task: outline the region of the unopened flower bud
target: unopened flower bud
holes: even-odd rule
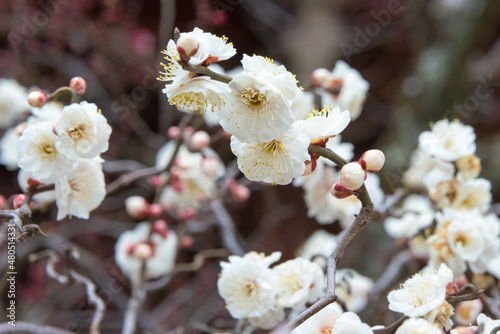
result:
[[[477,177],[480,173],[482,168],[480,160],[477,156],[473,154],[459,158],[455,163],[459,172],[463,175],[465,179],[472,179]]]
[[[165,220],[160,220],[162,219],[155,221],[153,225],[153,232],[158,234],[165,238],[167,237],[169,231],[168,226]]]
[[[188,236],[185,236],[181,238],[180,244],[182,248],[187,249],[191,247],[194,243],[194,241],[192,237]]]
[[[374,173],[378,172],[383,166],[385,162],[385,156],[383,152],[379,150],[375,149],[373,149],[365,152],[362,156],[360,160],[361,165],[367,172]]]
[[[77,95],[83,95],[86,91],[86,80],[81,77],[73,77],[70,81],[70,87],[74,90]]]
[[[339,199],[342,199],[351,196],[353,193],[354,192],[346,188],[339,182],[338,182],[334,184],[333,184],[330,191],[333,196]]]
[[[177,41],[177,49],[181,58],[185,57],[189,58],[193,56],[197,53],[199,46],[199,42],[190,34],[183,34]]]
[[[7,202],[6,198],[2,195],[0,195],[0,209],[4,209],[6,206]]]
[[[190,146],[192,150],[196,151],[200,151],[209,146],[211,141],[210,137],[208,133],[204,131],[197,131],[191,136],[190,141]]]
[[[155,176],[151,177],[150,182],[154,187],[159,187],[164,185],[166,181],[165,177],[161,175],[153,175]]]
[[[463,325],[467,325],[471,323],[474,323],[477,317],[481,312],[483,308],[483,305],[480,299],[476,299],[474,300],[462,301],[456,306],[455,311],[455,319],[457,323]]]
[[[127,213],[133,218],[137,219],[141,219],[147,217],[149,214],[149,204],[146,199],[140,196],[130,196],[132,197],[128,197],[125,201],[125,208]]]
[[[163,209],[160,204],[151,204],[149,207],[149,215],[152,217],[158,217],[162,215],[163,211]]]
[[[180,134],[180,129],[176,126],[170,126],[167,131],[167,135],[169,139],[176,139]]]
[[[194,131],[194,130],[191,126],[187,126],[184,130],[184,135],[185,135],[189,137],[193,135]]]
[[[14,209],[19,209],[23,203],[25,199],[26,195],[24,194],[18,194],[14,196],[13,201],[13,205]]]
[[[311,75],[311,82],[313,86],[318,87],[326,86],[328,81],[330,77],[330,72],[325,68],[319,68],[315,70],[314,70]]]
[[[236,202],[243,202],[247,200],[250,196],[250,191],[246,186],[239,184],[235,184],[231,186],[230,185],[229,192],[230,194],[232,199]]]
[[[42,107],[46,104],[47,100],[47,94],[41,91],[32,91],[28,96],[28,100],[27,98],[28,104],[32,107],[36,108],[40,108]]]
[[[346,189],[351,190],[356,190],[360,188],[363,184],[366,177],[366,172],[359,163],[355,162],[351,162],[343,166],[340,173],[340,182]]]
[[[140,243],[136,245],[135,246],[133,250],[133,256],[137,258],[142,260],[146,260],[152,257],[153,255],[153,250],[151,246],[145,243]]]
[[[38,181],[31,178],[28,178],[27,183],[30,190],[33,190],[37,188],[41,185],[42,185],[42,183]]]

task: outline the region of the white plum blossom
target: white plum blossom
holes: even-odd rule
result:
[[[116,262],[126,276],[130,278],[133,282],[137,282],[141,271],[142,263],[145,262],[145,280],[149,279],[156,278],[171,272],[174,268],[178,242],[176,234],[172,230],[167,230],[167,233],[163,235],[154,231],[151,234],[151,224],[147,222],[142,222],[136,226],[133,230],[127,231],[121,234],[115,246],[115,258]]]
[[[431,157],[422,151],[418,149],[413,152],[413,153],[410,159],[411,163],[410,168],[406,170],[403,176],[403,179],[406,186],[419,190],[432,190],[439,182],[451,180],[455,173],[455,167],[453,163],[444,161],[438,158]]]
[[[269,267],[276,262],[280,260],[282,253],[280,252],[274,252],[267,256],[263,253],[259,253],[254,251],[250,251],[243,256],[243,258],[248,259],[260,264],[264,265],[265,267]],[[229,256],[230,261],[233,256],[230,256]],[[235,259],[239,258],[237,257],[239,256],[234,256]]]
[[[24,170],[19,170],[17,179],[20,187],[24,192],[28,192],[30,187],[28,183],[29,178],[30,179],[34,179],[34,177],[31,173]],[[55,191],[53,190],[49,190],[51,191],[46,191],[38,193],[34,195],[32,200],[35,202],[42,203],[49,203],[55,201]]]
[[[306,119],[311,112],[313,111],[314,107],[314,94],[310,92],[305,92],[295,97],[291,102],[291,108],[295,115],[295,119],[298,120]]]
[[[271,61],[259,56],[250,57],[245,54],[242,61],[243,71],[235,76],[229,84],[231,92],[225,108],[220,111],[215,110],[220,119],[220,123],[224,130],[232,134],[241,141],[251,143],[257,143],[268,142],[279,137],[284,131],[291,127],[295,119],[295,115],[290,106],[292,100],[302,93],[298,88],[294,76],[282,66],[278,66]]]
[[[49,122],[41,122],[39,123],[30,125],[23,131],[21,136],[18,141],[17,148],[18,156],[18,164],[21,169],[31,172],[35,180],[46,182],[55,182],[59,177],[72,171],[77,162],[69,159],[63,155],[56,149],[55,144],[59,138],[53,131],[53,123]]]
[[[393,217],[389,217],[385,220],[384,225],[388,235],[395,238],[404,237],[409,238],[414,236],[421,230],[431,225],[434,219],[435,214],[431,203],[427,197],[412,194],[414,195],[407,196],[403,202],[402,207],[395,212],[396,216],[401,215],[401,218]]]
[[[369,87],[369,83],[364,79],[362,77],[358,71],[352,68],[345,62],[341,60],[338,60],[332,72],[322,86],[326,90],[321,90],[322,104],[329,106],[331,105],[340,107],[341,110],[349,110],[351,119],[354,120],[358,118],[364,104]]]
[[[95,104],[83,101],[78,104],[75,103],[63,108],[61,115],[55,128],[56,133],[59,137],[55,145],[58,151],[70,159],[75,160],[79,158],[93,158],[97,157],[108,149],[108,142],[111,132],[111,128],[108,124],[106,119],[100,112]]]
[[[278,308],[271,309],[263,315],[259,317],[247,318],[248,322],[254,327],[260,328],[268,330],[274,328],[277,324],[283,320],[285,316],[285,312],[283,308],[276,307]]]
[[[331,331],[332,334],[349,334],[353,333],[360,334],[374,334],[373,330],[367,324],[363,323],[357,314],[352,312],[345,312],[337,319]]]
[[[443,334],[442,330],[434,324],[424,319],[420,318],[410,318],[405,320],[401,326],[396,330],[395,334]]]
[[[31,112],[33,116],[28,119],[28,124],[30,124],[30,121],[49,121],[56,125],[60,117],[63,107],[62,103],[54,102],[48,102],[43,107],[39,108],[31,108]]]
[[[225,300],[228,310],[232,317],[237,319],[261,317],[275,308],[278,294],[280,290],[280,284],[276,273],[263,264],[244,257],[233,256],[229,258],[229,262],[221,262],[222,271],[218,280],[217,285],[220,296]]]
[[[401,313],[409,317],[420,317],[425,315],[442,305],[445,300],[446,294],[446,287],[453,279],[453,272],[444,264],[441,265],[437,273],[416,274],[405,282],[400,289],[391,291],[388,295],[389,307],[390,310]]]
[[[450,121],[446,119],[437,122],[432,126],[432,130],[421,133],[419,137],[419,148],[424,152],[434,157],[447,161],[454,161],[462,157],[469,155],[474,154],[476,150],[476,137],[474,130],[471,126],[464,125],[458,121]]]
[[[89,213],[100,205],[106,194],[104,175],[102,171],[101,160],[99,157],[92,160],[86,159],[81,159],[77,161],[76,168],[71,172],[58,178],[55,183],[56,203],[58,209],[57,220],[61,220],[68,215],[85,219],[89,219]]]
[[[190,57],[189,62],[194,65],[198,65],[205,62],[211,63],[226,60],[230,58],[236,54],[236,50],[231,43],[227,43],[227,38],[223,37],[218,37],[210,33],[206,33],[201,29],[195,27],[192,32],[185,32],[180,34],[181,37],[188,37],[198,42],[198,49],[196,53]]]
[[[309,318],[293,330],[290,334],[314,334],[333,333],[331,330],[337,321],[343,313],[342,308],[337,303],[333,303],[328,305]]]
[[[335,136],[342,132],[346,128],[350,121],[349,113],[347,110],[341,111],[338,107],[334,107],[331,109],[325,106],[322,110],[314,110],[310,113],[308,118],[304,120],[300,120],[295,124],[298,124],[309,134],[311,143],[312,142],[324,140]]]
[[[487,268],[488,272],[494,276],[498,279],[500,279],[500,252],[496,257],[487,264]]]
[[[368,302],[368,298],[374,286],[373,280],[360,274],[354,270],[350,269],[339,269],[336,273],[336,282],[335,293],[343,300],[347,307],[347,310],[351,312],[360,312],[365,308]]]
[[[477,321],[478,325],[482,325],[483,331],[480,333],[477,334],[490,334],[495,327],[500,326],[500,319],[494,320],[485,315],[486,314],[481,313],[477,318]]]
[[[253,144],[239,141],[234,135],[231,139],[231,148],[233,152],[237,157],[238,167],[247,178],[254,181],[262,181],[267,183],[280,184],[282,185],[291,183],[293,178],[301,176],[305,169],[305,161],[309,159],[309,155],[307,149],[309,145],[309,136],[305,133],[300,131],[300,128],[295,124],[284,132],[277,138],[268,142]]]
[[[30,107],[27,101],[28,95],[27,89],[20,85],[16,80],[12,79],[0,78],[0,128],[7,128],[13,125],[16,120],[22,118],[23,114],[29,112]]]
[[[298,258],[284,262],[274,267],[273,270],[277,275],[281,285],[281,292],[279,293],[277,302],[279,307],[288,307],[299,310],[304,309],[307,302],[314,302],[324,294],[324,286],[325,280],[323,271],[319,265],[303,258]]]
[[[4,134],[0,141],[0,164],[4,165],[8,171],[12,171],[18,168],[17,160],[18,162],[17,144],[22,132],[21,129],[26,125],[24,124],[14,128],[9,128]]]
[[[323,267],[326,266],[326,260],[321,257],[327,258],[331,255],[333,251],[337,244],[337,236],[331,234],[324,230],[317,230],[311,235],[299,249],[296,254],[301,257],[312,261],[319,264]],[[316,256],[321,256],[318,258],[313,258]]]

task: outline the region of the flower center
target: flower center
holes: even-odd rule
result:
[[[244,90],[240,91],[241,97],[242,102],[249,108],[256,111],[261,112],[266,109],[267,109],[267,99],[265,95],[261,93],[257,90],[252,88],[247,88]]]
[[[267,153],[272,155],[276,153],[276,151],[282,149],[283,147],[279,141],[273,140],[270,142],[268,142],[264,144],[263,151]]]
[[[54,143],[49,143],[45,142],[40,145],[40,149],[43,154],[50,156],[50,155],[54,155],[56,152],[56,150],[53,144]]]
[[[73,127],[67,132],[69,136],[72,140],[78,140],[84,137],[86,128],[85,125],[81,124],[78,125]]]
[[[256,295],[258,291],[258,287],[255,281],[249,281],[243,288],[243,289],[247,296],[251,296],[252,297]]]

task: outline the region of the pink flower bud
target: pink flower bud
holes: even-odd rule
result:
[[[73,77],[70,81],[70,87],[75,91],[77,95],[83,95],[86,91],[86,81],[81,77]]]
[[[183,34],[177,41],[177,49],[181,58],[185,57],[189,58],[193,56],[197,53],[199,46],[199,42],[190,34]]]
[[[234,184],[229,188],[229,192],[233,200],[238,203],[246,201],[250,196],[250,191],[246,186],[239,184]]]
[[[194,131],[194,129],[192,127],[188,126],[184,129],[184,135],[188,136],[189,137],[193,135]]]
[[[191,136],[190,141],[190,146],[192,150],[196,151],[200,151],[209,146],[211,141],[210,137],[208,133],[204,131],[197,131]]]
[[[180,134],[180,129],[176,126],[170,126],[167,131],[167,135],[169,139],[176,139]]]
[[[165,220],[160,220],[162,219],[155,221],[153,225],[153,232],[158,234],[165,238],[167,237],[169,231],[168,226]]]
[[[0,195],[0,209],[4,209],[6,207],[7,203],[7,202],[6,198],[2,195]]]
[[[181,238],[180,244],[182,248],[187,249],[191,247],[194,243],[194,241],[192,237],[188,236],[185,236]]]
[[[158,217],[162,215],[163,211],[163,209],[160,204],[151,204],[149,207],[149,215],[152,217]]]
[[[46,104],[47,100],[47,94],[41,91],[32,91],[28,96],[28,100],[27,98],[28,103],[31,107],[40,108],[44,106]]]
[[[146,260],[152,257],[153,255],[153,250],[151,246],[146,243],[140,243],[136,245],[135,246],[133,250],[133,256],[141,260]]]
[[[229,139],[230,138],[232,137],[232,134],[222,129],[223,130],[221,130],[224,137]]]
[[[339,199],[342,199],[351,196],[353,193],[353,191],[347,189],[339,182],[338,182],[333,185],[332,186],[330,191],[333,196]]]
[[[13,205],[14,209],[19,209],[23,203],[25,199],[26,195],[24,194],[18,194],[14,196],[13,201]]]
[[[155,187],[159,187],[164,185],[166,181],[165,177],[161,175],[156,175],[152,177],[151,176],[150,183]]]
[[[329,79],[331,75],[329,71],[325,68],[319,68],[315,70],[314,70],[311,75],[311,82],[313,86],[318,87],[326,86]]]
[[[41,185],[42,185],[42,183],[38,181],[31,178],[28,178],[27,183],[30,190],[33,190],[37,188]]]
[[[137,219],[141,219],[147,217],[149,214],[149,204],[146,199],[140,196],[130,196],[132,197],[128,197],[125,201],[125,208],[127,213],[133,218]]]
[[[366,172],[359,163],[355,162],[351,162],[343,166],[340,173],[340,182],[346,189],[351,190],[356,190],[360,188],[363,184],[366,177]]]
[[[364,153],[361,158],[360,161],[361,164],[367,172],[375,173],[379,171],[383,166],[385,162],[385,157],[383,152],[379,150],[375,149],[371,150],[369,150]]]

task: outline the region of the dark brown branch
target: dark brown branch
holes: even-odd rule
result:
[[[381,329],[377,329],[373,330],[374,334],[390,334],[394,333],[403,322],[408,318],[407,316],[403,316],[396,321],[390,325],[386,327]]]
[[[191,72],[208,76],[213,79],[227,84],[232,81],[233,78],[229,76],[217,73],[213,71],[212,71],[205,66],[197,65],[193,65],[189,63],[188,62],[187,66],[183,66],[185,70],[187,70]]]

